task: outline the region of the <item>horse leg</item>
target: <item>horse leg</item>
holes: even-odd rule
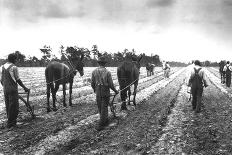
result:
[[[135,100],[137,92],[137,88],[138,82],[137,80],[134,85],[134,89],[133,96],[134,94],[133,101],[134,106],[136,106],[136,101]]]
[[[51,86],[50,85],[52,84],[47,84],[47,112],[50,112],[51,111],[50,106],[49,100],[50,98],[50,92]]]
[[[221,75],[221,82],[224,83],[224,76],[222,72]]]
[[[63,87],[63,106],[66,107],[67,106],[66,103],[66,84],[64,82]]]
[[[56,94],[59,88],[59,83],[55,83],[55,91],[54,89],[55,93]],[[57,101],[56,96],[55,94],[54,99],[55,97],[55,101]]]
[[[69,106],[72,106],[72,90],[73,82],[70,82],[70,83],[69,87],[70,85],[69,92],[69,96],[70,94],[69,101]]]
[[[225,82],[225,78],[226,80],[225,73],[221,74],[223,75],[223,85]]]
[[[121,110],[127,110],[126,103],[126,95],[127,91],[125,90],[124,90],[120,92],[121,99],[122,101]],[[120,87],[120,89],[121,89],[121,88]]]
[[[53,82],[51,85],[52,96],[53,102],[53,111],[57,111],[56,105],[55,101],[56,103],[56,93]]]

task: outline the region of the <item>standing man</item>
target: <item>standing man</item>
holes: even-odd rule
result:
[[[7,122],[7,128],[15,127],[17,122],[17,117],[19,112],[18,91],[18,84],[26,91],[24,92],[28,92],[30,90],[26,87],[25,87],[21,80],[20,80],[17,66],[15,64],[17,60],[17,55],[14,53],[8,55],[8,62],[1,66],[0,73],[1,73],[0,78],[1,83],[3,87],[5,102],[7,117],[8,121]]]
[[[166,62],[166,68],[165,66],[166,70],[166,78],[169,78],[170,72],[170,68],[171,70],[169,63],[170,62]]]
[[[164,61],[163,63],[165,64],[163,64],[164,76],[165,78],[169,78],[170,68],[170,67],[169,63]]]
[[[119,92],[115,89],[110,71],[107,70],[105,66],[107,62],[105,58],[104,57],[100,57],[98,61],[99,67],[97,68],[92,72],[91,85],[93,89],[96,94],[96,98],[100,119],[98,129],[99,131],[103,129],[104,129],[105,126],[108,125],[108,107],[110,99],[110,89],[112,89],[117,95],[118,93]]]
[[[193,110],[197,113],[201,111],[201,106],[202,106],[201,102],[203,91],[203,87],[207,87],[208,85],[208,84],[206,80],[206,76],[204,71],[201,66],[201,64],[199,60],[196,60],[194,63],[195,65],[192,70],[191,73],[188,83],[188,86],[191,87],[191,93],[193,98],[192,101],[192,106]]]
[[[229,61],[228,60],[225,66],[224,65],[223,71],[225,72],[226,78],[226,86],[229,87],[230,87],[231,83],[231,76],[232,66],[231,66]]]

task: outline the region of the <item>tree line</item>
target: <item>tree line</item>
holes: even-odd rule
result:
[[[161,66],[162,64],[160,57],[157,54],[153,55],[147,55],[144,53],[140,54],[136,54],[139,53],[134,49],[131,50],[127,49],[122,50],[124,51],[119,51],[116,53],[111,53],[104,51],[99,51],[98,47],[97,45],[93,45],[91,51],[87,48],[80,47],[76,46],[70,46],[66,47],[62,46],[60,48],[61,57],[58,58],[57,56],[53,54],[52,50],[49,46],[45,46],[40,49],[42,56],[40,59],[35,56],[29,56],[27,59],[24,54],[19,51],[14,52],[18,55],[18,60],[17,65],[20,67],[45,67],[51,61],[57,61],[61,62],[68,61],[70,57],[71,58],[81,56],[79,55],[84,54],[84,62],[86,67],[95,67],[98,65],[97,62],[97,58],[101,56],[102,56],[106,57],[108,62],[106,66],[114,67],[118,66],[121,62],[126,60],[131,59],[132,56],[137,58],[141,56],[142,55],[143,57],[141,61],[141,66],[145,66],[147,62],[148,63],[151,63],[156,65],[157,66]],[[184,66],[188,65],[184,63],[171,61],[172,62],[169,62],[171,66]],[[2,59],[1,58],[0,63],[1,64],[3,64],[6,60]]]

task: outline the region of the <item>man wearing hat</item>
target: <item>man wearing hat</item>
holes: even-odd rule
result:
[[[107,62],[105,57],[99,57],[98,61],[99,67],[95,69],[92,73],[91,82],[91,86],[96,94],[96,98],[100,119],[98,130],[102,130],[107,124],[108,126],[108,107],[110,99],[110,89],[112,89],[117,95],[118,91],[115,89],[110,71],[107,70],[105,66]]]

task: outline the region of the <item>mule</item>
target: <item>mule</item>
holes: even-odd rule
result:
[[[134,58],[133,61],[124,61],[117,69],[117,75],[120,88],[120,90],[123,90],[120,93],[122,103],[121,108],[121,110],[127,110],[126,103],[127,94],[129,99],[128,101],[129,106],[130,104],[130,100],[131,92],[130,88],[133,84],[134,85],[134,89],[133,96],[134,94],[133,101],[134,106],[136,106],[136,101],[135,101],[137,90],[138,83],[139,79],[140,69],[140,60],[142,59],[142,55],[139,59]]]
[[[225,77],[226,79],[225,72],[224,70],[223,72],[224,67],[226,64],[226,62],[224,61],[220,61],[219,64],[219,71],[221,78],[221,83],[225,84],[223,83],[225,83]]]
[[[154,71],[155,65],[150,63],[147,63],[146,66],[147,76],[151,76],[154,75]]]
[[[63,105],[64,107],[68,106],[66,104],[65,98],[66,94],[66,84],[69,83],[69,105],[72,106],[72,89],[74,76],[76,75],[77,71],[79,72],[82,77],[84,74],[83,68],[84,66],[83,61],[84,55],[81,55],[81,57],[75,58],[69,59],[71,60],[67,63],[69,64],[62,63],[55,61],[50,62],[47,66],[45,70],[45,74],[47,86],[47,112],[50,112],[51,110],[49,101],[50,97],[50,92],[52,93],[53,105],[53,110],[55,111],[57,110],[56,105],[56,94],[59,88],[60,83],[63,87]],[[55,88],[54,86],[55,83]]]

